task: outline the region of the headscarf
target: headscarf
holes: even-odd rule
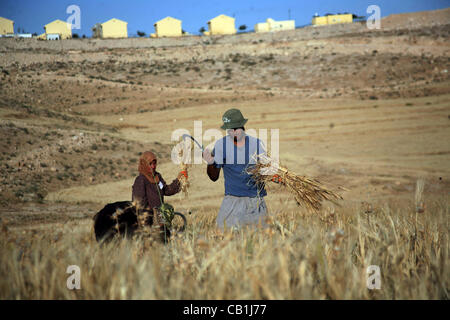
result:
[[[159,183],[159,176],[154,171],[152,175],[152,173],[150,165],[152,161],[157,159],[154,153],[150,152],[151,151],[146,151],[140,157],[138,169],[139,173],[143,174],[151,183]]]

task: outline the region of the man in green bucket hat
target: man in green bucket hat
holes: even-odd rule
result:
[[[248,119],[245,119],[239,109],[228,109],[224,114],[222,118],[223,123],[224,123],[221,127],[221,129],[228,130],[226,129],[243,128],[246,123],[247,123]]]
[[[226,130],[227,135],[223,138],[216,141],[212,152],[206,149],[203,154],[203,158],[207,163],[207,174],[212,181],[217,181],[219,177],[221,169],[223,169],[224,175],[225,194],[216,221],[219,228],[223,230],[226,228],[237,228],[245,226],[266,226],[264,219],[267,214],[267,208],[264,198],[267,194],[263,184],[256,183],[247,172],[248,167],[256,163],[256,159],[255,155],[265,154],[265,147],[261,140],[245,133],[245,125],[248,120],[244,118],[240,110],[232,108],[228,110],[224,113],[222,118],[223,124],[221,128]]]

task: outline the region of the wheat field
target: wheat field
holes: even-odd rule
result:
[[[408,203],[387,202],[368,210],[364,207],[346,206],[334,208],[327,207],[320,215],[304,212],[283,209],[283,203],[279,204],[280,213],[268,217],[270,228],[263,230],[244,230],[221,233],[217,231],[213,214],[206,209],[188,217],[189,224],[186,232],[175,236],[167,245],[145,238],[119,240],[100,247],[93,236],[91,220],[55,225],[44,231],[20,232],[3,224],[0,243],[1,261],[0,299],[264,299],[448,299],[449,278],[448,265],[448,230],[449,204],[447,200],[437,198],[430,202],[425,213],[416,213],[414,202]],[[68,290],[66,283],[69,276],[66,272],[69,265],[78,265],[81,271],[80,290]],[[370,265],[380,266],[381,289],[368,290],[366,269]]]

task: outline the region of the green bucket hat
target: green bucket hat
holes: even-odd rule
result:
[[[223,115],[222,120],[224,124],[220,127],[225,130],[228,129],[233,129],[237,128],[244,127],[244,126],[248,120],[244,118],[240,110],[236,109],[228,109]]]

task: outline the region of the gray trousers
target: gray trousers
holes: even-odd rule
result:
[[[264,220],[267,214],[267,207],[264,198],[254,197],[238,197],[229,195],[225,195],[220,208],[216,222],[219,228],[223,231],[225,227],[227,228],[237,228],[245,226],[256,226],[260,225],[263,227],[268,227]]]

